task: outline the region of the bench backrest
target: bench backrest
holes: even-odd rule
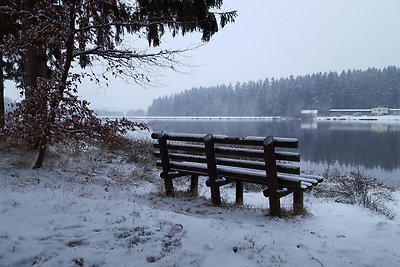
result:
[[[291,138],[265,137],[251,137],[239,138],[222,135],[200,134],[184,134],[166,133],[152,133],[152,138],[159,141],[153,145],[159,150],[155,154],[160,160],[158,165],[168,165],[179,164],[179,162],[186,162],[185,167],[191,172],[204,173],[204,166],[206,163],[208,167],[218,166],[220,169],[218,175],[234,178],[235,174],[242,176],[247,174],[244,170],[249,170],[249,175],[254,183],[267,184],[265,177],[260,177],[257,181],[257,176],[250,172],[253,170],[261,170],[271,174],[275,173],[275,177],[277,172],[287,174],[300,174],[300,167],[291,164],[291,162],[299,162],[300,158],[299,153],[288,151],[298,148],[298,143],[297,139]],[[238,174],[235,168],[240,168],[242,172]],[[186,164],[191,162],[195,164]],[[169,166],[163,166],[164,169]]]

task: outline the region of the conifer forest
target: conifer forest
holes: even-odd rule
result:
[[[383,69],[371,68],[364,70],[350,70],[341,72],[317,73],[310,75],[275,79],[275,78],[233,84],[194,88],[180,93],[155,99],[148,109],[148,115],[153,116],[264,116],[298,116],[301,109],[317,109],[320,114],[327,113],[330,108],[370,108],[378,106],[384,106],[390,108],[400,108],[400,69],[394,66],[390,66]]]

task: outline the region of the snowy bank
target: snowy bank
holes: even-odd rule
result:
[[[388,123],[400,123],[400,116],[389,115],[381,116],[368,116],[362,115],[364,116],[338,116],[320,117],[316,117],[315,120],[318,121],[325,121],[346,122],[358,122],[371,123],[375,122]]]
[[[221,207],[211,207],[207,189],[203,187],[200,191],[203,197],[189,197],[169,198],[163,196],[161,182],[156,171],[143,174],[141,167],[126,163],[115,157],[96,151],[85,155],[76,155],[72,158],[61,157],[54,160],[47,169],[39,170],[24,169],[21,160],[3,153],[5,160],[0,165],[0,266],[303,266],[400,266],[400,226],[399,215],[393,221],[358,206],[336,203],[333,199],[317,198],[307,193],[305,197],[309,215],[283,218],[266,217],[267,200],[259,193],[245,193],[246,206],[238,207],[228,203]],[[390,206],[396,214],[400,214],[400,192],[395,192]],[[225,198],[228,202],[233,189],[224,189]]]
[[[150,122],[157,121],[180,120],[178,121],[185,120],[239,120],[267,120],[265,121],[279,120],[284,119],[284,117],[276,116],[261,116],[263,117],[257,116],[127,116],[126,118],[133,121],[143,121]],[[97,117],[102,118],[119,119],[123,117],[121,116],[99,116]]]

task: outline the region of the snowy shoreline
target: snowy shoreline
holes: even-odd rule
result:
[[[156,121],[159,120],[264,120],[268,121],[279,120],[286,119],[278,116],[262,117],[240,116],[228,117],[230,116],[142,116],[138,117],[134,116],[128,116],[124,118],[126,118],[132,120]],[[99,116],[99,118],[107,118],[116,119],[123,118],[120,116]]]
[[[101,150],[88,151],[82,154],[63,155],[53,154],[47,168],[34,170],[24,167],[24,161],[17,152],[0,150],[3,159],[0,163],[0,252],[0,266],[20,267],[37,266],[158,266],[199,266],[203,267],[226,266],[375,266],[399,266],[400,262],[400,219],[400,191],[394,192],[388,206],[396,215],[394,221],[357,205],[337,203],[334,198],[323,198],[308,194],[304,195],[308,215],[279,218],[267,217],[268,202],[261,192],[246,192],[244,198],[245,206],[232,205],[235,188],[225,187],[221,190],[225,203],[221,208],[210,205],[209,187],[204,186],[205,179],[200,181],[199,197],[190,197],[182,191],[188,187],[187,183],[177,183],[176,189],[181,191],[181,197],[165,197],[158,170],[148,170],[133,163],[128,163]],[[291,207],[291,197],[282,198],[283,207]]]
[[[388,116],[339,116],[315,117],[314,120],[317,121],[324,121],[343,122],[347,122],[352,121],[350,122],[371,123],[377,122],[382,123],[400,123],[400,116],[386,115]]]
[[[244,120],[255,121],[269,121],[292,120],[301,120],[300,118],[273,116],[260,117],[252,116],[235,116],[231,117],[227,116],[142,116],[138,117],[134,116],[128,116],[124,117],[130,120],[153,121],[162,121],[175,120],[179,121],[204,120],[238,121]],[[367,116],[321,116],[304,119],[306,121],[329,122],[347,122],[372,123],[376,122],[383,123],[400,123],[400,116],[389,115],[385,116]],[[99,116],[99,118],[119,119],[124,116]]]

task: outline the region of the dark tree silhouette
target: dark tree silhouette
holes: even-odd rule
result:
[[[202,116],[299,116],[302,109],[318,109],[321,114],[327,114],[330,108],[372,108],[378,106],[385,106],[389,108],[400,108],[400,69],[392,66],[382,69],[370,68],[364,71],[358,70],[349,71],[338,74],[336,72],[320,73],[302,76],[277,79],[265,79],[264,81],[237,83],[235,87],[223,85],[214,86],[207,88],[195,88],[182,93],[155,99],[148,109],[148,115]]]
[[[0,8],[0,16],[10,16],[18,34],[3,36],[1,46],[3,57],[14,60],[14,65],[18,65],[22,91],[25,98],[14,113],[9,129],[4,130],[11,136],[17,136],[24,141],[38,148],[38,156],[34,167],[41,167],[44,159],[47,145],[66,140],[72,136],[79,139],[82,135],[115,141],[119,133],[132,129],[137,125],[126,120],[115,123],[110,121],[102,122],[88,106],[88,102],[77,98],[77,84],[83,78],[88,76],[96,82],[105,75],[82,71],[98,60],[106,64],[106,71],[116,77],[123,76],[130,78],[137,82],[145,82],[149,80],[149,69],[154,68],[173,67],[177,63],[175,55],[184,51],[157,48],[164,33],[169,32],[174,36],[196,31],[202,33],[202,41],[207,42],[222,27],[234,21],[237,12],[219,12],[223,4],[223,0],[185,0],[181,1],[169,0],[141,0],[133,1],[111,0],[34,0],[3,2]],[[146,39],[151,47],[149,51],[130,46],[128,35]]]

